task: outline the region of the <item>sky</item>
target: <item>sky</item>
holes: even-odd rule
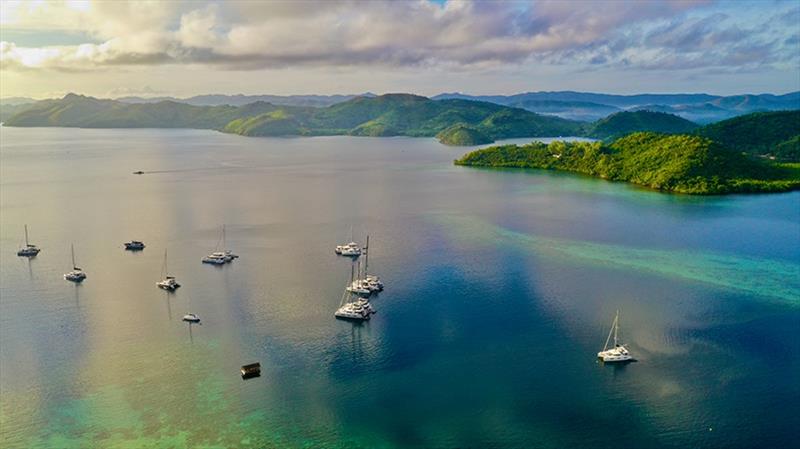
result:
[[[529,91],[571,90],[628,94],[634,93],[703,92],[721,95],[748,93],[783,93],[800,90],[800,1],[761,0],[756,2],[696,0],[664,1],[579,0],[487,1],[233,1],[28,1],[0,0],[0,97],[50,98],[73,92],[102,97],[220,94],[333,94],[407,92],[429,95],[445,92],[480,94],[508,94]]]

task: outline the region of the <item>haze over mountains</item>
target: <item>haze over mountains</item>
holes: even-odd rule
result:
[[[728,96],[720,96],[705,94],[652,94],[622,95],[568,91],[550,92],[529,92],[510,95],[471,95],[459,93],[445,93],[433,96],[432,100],[459,99],[483,101],[577,121],[594,121],[624,110],[647,110],[674,114],[701,125],[753,112],[796,109],[800,109],[800,92],[793,92],[781,95],[767,94],[748,94]],[[155,97],[144,97],[130,96],[115,98],[120,102],[133,104],[169,101],[196,106],[241,106],[257,102],[263,102],[284,106],[325,107],[350,100],[356,97],[373,97],[377,95],[368,92],[363,94],[323,95],[235,95],[213,94],[181,98],[167,96]],[[29,98],[15,97],[0,99],[3,110],[0,119],[5,119],[25,105],[37,101]]]

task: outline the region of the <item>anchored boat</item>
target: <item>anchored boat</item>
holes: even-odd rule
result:
[[[597,354],[599,359],[606,363],[631,361],[633,358],[628,349],[624,345],[619,343],[618,339],[619,321],[619,312],[618,309],[603,350]],[[613,335],[614,346],[609,349],[609,343],[612,336]]]

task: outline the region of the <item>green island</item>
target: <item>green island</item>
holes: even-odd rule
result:
[[[570,142],[558,141],[547,144],[535,142],[524,145],[500,145],[474,151],[455,161],[455,165],[487,167],[506,167],[554,170],[577,173],[615,181],[621,181],[666,192],[702,195],[737,193],[779,192],[800,189],[800,163],[780,163],[753,157],[730,149],[717,142],[698,135],[684,134],[664,134],[652,132],[636,132],[610,142]]]

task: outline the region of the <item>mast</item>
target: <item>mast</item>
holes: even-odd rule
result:
[[[27,224],[24,225],[25,235],[25,245],[26,247],[30,246],[29,244],[28,235],[28,231]]]
[[[369,235],[367,235],[366,240],[366,244],[364,249],[365,257],[364,278],[365,279],[367,278],[368,272],[369,242]]]
[[[77,269],[75,261],[74,246],[74,244],[71,244],[71,254],[73,269]]]
[[[610,330],[606,341],[604,347],[604,351],[608,349],[608,344],[615,329],[617,320],[615,319],[613,324],[612,325]],[[615,340],[616,342],[616,338],[615,336]]]
[[[619,310],[617,310],[616,316],[614,322],[614,344],[616,348],[618,345],[618,339],[617,337],[619,325],[618,323],[619,317]]]
[[[226,249],[226,241],[225,228],[225,224],[223,224],[222,227],[222,248],[224,252]]]
[[[169,273],[168,275],[167,257],[167,249],[165,249],[164,262],[164,273],[165,277],[168,277]]]

